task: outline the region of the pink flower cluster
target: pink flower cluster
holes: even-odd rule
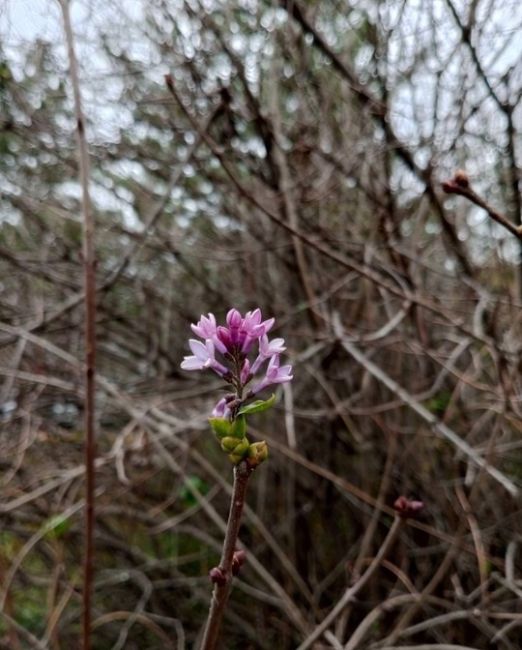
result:
[[[275,321],[274,317],[263,321],[260,308],[247,312],[244,317],[237,309],[231,309],[226,316],[226,327],[217,325],[214,315],[202,316],[197,324],[190,325],[193,331],[203,342],[196,339],[189,339],[189,345],[193,354],[184,358],[180,368],[187,370],[196,370],[211,369],[219,375],[235,388],[238,399],[252,397],[271,385],[290,381],[293,377],[291,365],[280,366],[280,354],[285,351],[284,339],[276,338],[270,341],[267,335]],[[250,389],[247,396],[243,396],[243,389],[255,376],[268,360],[264,374]],[[228,415],[228,400],[225,398],[218,403],[214,412],[216,416],[224,417]],[[248,356],[257,345],[257,354],[252,364]],[[216,358],[216,354],[221,354],[221,360]]]

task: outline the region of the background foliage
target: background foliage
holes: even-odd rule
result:
[[[277,316],[277,335],[286,337],[296,380],[281,391],[277,408],[257,418],[256,436],[270,440],[271,458],[253,477],[241,539],[250,554],[234,589],[224,632],[226,648],[295,648],[322,619],[376,553],[391,523],[390,506],[400,493],[422,499],[427,506],[419,521],[407,526],[378,573],[331,629],[342,648],[373,607],[388,602],[357,647],[372,648],[411,643],[459,643],[475,647],[517,648],[520,618],[519,500],[444,437],[381,378],[387,376],[516,485],[522,480],[520,377],[520,250],[517,240],[465,199],[443,195],[439,184],[463,166],[475,190],[518,225],[522,217],[520,190],[522,65],[519,2],[494,0],[389,1],[161,0],[125,3],[80,0],[73,2],[90,143],[98,261],[98,470],[94,646],[100,648],[194,648],[206,614],[210,590],[207,571],[218,562],[232,473],[205,421],[222,386],[216,378],[179,370],[191,323],[210,310],[222,319],[230,306]],[[9,3],[3,3],[0,61],[0,446],[0,502],[1,648],[34,647],[27,631],[53,649],[74,647],[79,634],[83,501],[82,412],[83,304],[80,208],[71,92],[57,6],[44,0],[47,25],[35,38],[20,40]],[[166,72],[172,75],[175,97],[163,85]],[[420,600],[391,601],[401,594],[421,594]],[[315,647],[336,647],[325,639]]]

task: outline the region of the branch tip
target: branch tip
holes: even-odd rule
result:
[[[409,499],[405,496],[401,496],[396,499],[393,505],[393,507],[399,517],[403,519],[415,517],[424,507],[424,503],[422,501]]]
[[[164,75],[164,80],[167,87],[170,91],[174,91],[174,83],[172,75],[168,73]]]

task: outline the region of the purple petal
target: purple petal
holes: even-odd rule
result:
[[[240,313],[237,309],[233,308],[228,312],[226,317],[226,321],[228,325],[231,329],[236,329],[240,327],[243,321],[242,317]]]
[[[214,344],[216,349],[222,354],[224,354],[227,352],[227,348],[224,344],[218,337],[217,335],[213,335],[211,339]]]
[[[252,312],[248,312],[247,317],[245,317],[245,321],[248,316],[249,316],[250,321],[251,319],[252,324],[256,325],[260,323],[262,318],[261,311],[258,307]]]
[[[264,327],[264,333],[266,334],[271,329],[275,322],[275,318],[272,318],[267,320],[260,324]]]
[[[205,334],[201,326],[199,325],[191,324],[190,326],[194,334],[195,334],[201,338],[205,338]]]
[[[267,358],[263,354],[259,354],[257,358],[255,360],[251,368],[251,374],[255,375],[261,366]]]
[[[220,325],[217,329],[217,337],[225,347],[225,350],[230,350],[232,346],[232,340],[230,330],[227,328]]]
[[[205,361],[209,358],[209,354],[206,345],[201,342],[194,339],[189,339],[189,346],[194,355],[200,360]]]
[[[250,363],[248,359],[245,359],[243,366],[241,370],[240,379],[242,383],[242,384],[246,384],[250,375]]]
[[[230,416],[230,410],[227,404],[226,398],[221,398],[217,403],[212,412],[212,417],[217,417],[224,418]]]
[[[265,377],[263,380],[254,385],[251,389],[251,395],[255,395],[260,392],[265,388],[270,385],[270,381]]]
[[[204,365],[207,367],[211,369],[221,376],[222,377],[223,377],[228,374],[229,374],[229,369],[227,368],[216,360],[214,359],[209,359],[209,361]]]
[[[210,338],[215,335],[216,331],[216,320],[213,314],[209,312],[208,317],[201,315],[199,322],[195,325],[191,323],[191,328],[194,333],[201,338]]]
[[[279,367],[279,355],[275,355],[270,358],[270,360],[266,372],[266,376],[267,378],[271,378],[277,376],[277,372]]]
[[[274,383],[283,383],[291,381],[293,379],[292,370],[292,365],[286,365],[279,368],[276,376],[273,380]]]
[[[282,338],[278,338],[271,340],[269,344],[269,348],[272,352],[276,352],[278,353],[282,352],[286,350],[285,344],[285,340]]]
[[[202,361],[194,356],[188,356],[184,358],[181,364],[181,368],[185,370],[199,370],[203,368]]]

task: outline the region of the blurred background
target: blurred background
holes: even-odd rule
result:
[[[278,405],[254,419],[253,439],[268,439],[271,457],[253,476],[240,538],[250,555],[234,587],[223,630],[223,649],[296,649],[375,556],[391,524],[393,501],[402,494],[426,503],[420,518],[409,523],[372,579],[314,648],[380,648],[419,644],[518,649],[521,623],[520,499],[516,488],[522,481],[521,358],[522,275],[519,240],[466,198],[444,194],[439,185],[464,168],[475,191],[513,223],[521,224],[522,6],[517,0],[131,0],[75,0],[71,3],[91,161],[97,251],[98,437],[95,583],[93,648],[104,649],[195,648],[207,612],[211,588],[207,573],[219,561],[232,477],[231,467],[205,421],[223,387],[216,375],[181,371],[191,324],[210,310],[222,321],[229,308],[261,308],[265,317],[277,317],[273,335],[284,337],[296,379],[278,390]],[[79,648],[83,535],[83,343],[82,226],[72,91],[59,5],[53,0],[0,0],[0,648]],[[172,74],[173,93],[165,87],[164,74]]]

